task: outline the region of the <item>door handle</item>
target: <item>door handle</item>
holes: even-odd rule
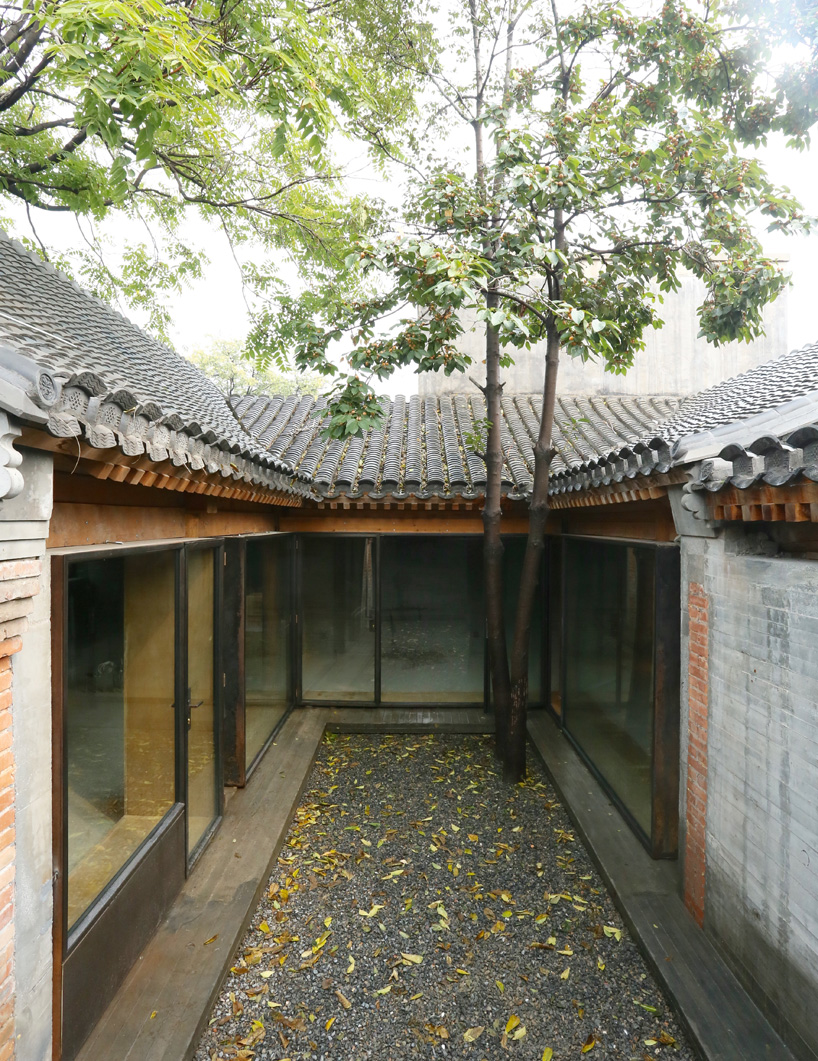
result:
[[[204,700],[201,700],[193,704],[192,702],[188,704],[188,710],[194,709],[200,707],[204,702]]]

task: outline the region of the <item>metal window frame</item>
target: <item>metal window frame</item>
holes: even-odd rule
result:
[[[566,626],[567,600],[565,590],[567,565],[564,551],[562,558],[562,576],[560,683],[562,699],[561,730],[634,833],[653,859],[675,859],[678,855],[678,832],[681,622],[680,617],[680,551],[678,543],[593,535],[560,534],[561,542],[572,541],[593,542],[613,547],[640,547],[654,553],[653,627],[654,631],[652,650],[653,677],[651,753],[651,829],[649,835],[643,828],[570,730],[570,707],[566,693],[567,661],[570,649],[566,642]]]

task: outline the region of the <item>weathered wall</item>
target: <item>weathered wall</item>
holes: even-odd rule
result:
[[[721,532],[718,539],[682,537],[683,658],[688,664],[682,699],[682,776],[689,778],[682,800],[685,899],[695,916],[703,917],[705,930],[725,949],[740,975],[784,1033],[807,1056],[818,1055],[818,1025],[814,1013],[818,987],[818,640],[818,561],[775,555],[776,546],[742,526]]]
[[[705,286],[692,275],[686,275],[679,292],[668,296],[660,311],[665,327],[646,333],[646,349],[636,354],[634,367],[624,376],[605,373],[600,364],[562,358],[559,371],[558,390],[561,394],[641,394],[686,395],[696,392],[780,355],[788,351],[786,292],[765,310],[766,337],[749,344],[730,343],[717,348],[698,338],[697,308],[705,298]],[[484,329],[475,327],[464,335],[459,344],[475,361],[467,373],[456,373],[448,377],[439,372],[419,375],[419,392],[422,396],[476,392],[468,376],[484,380]],[[545,345],[540,343],[527,352],[514,354],[515,365],[503,371],[507,394],[542,392]]]
[[[46,1061],[51,1052],[51,1015],[52,929],[50,601],[45,543],[52,502],[52,456],[24,450],[21,470],[25,486],[20,496],[0,501],[0,904],[0,1061]]]

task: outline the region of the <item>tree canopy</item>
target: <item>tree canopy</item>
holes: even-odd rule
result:
[[[413,68],[403,61],[404,52],[425,52],[429,33],[415,6],[346,0],[312,6],[297,0],[240,0],[234,4],[167,0],[13,0],[0,4],[0,200],[23,205],[33,231],[19,231],[47,254],[47,241],[39,237],[37,218],[46,213],[70,213],[85,221],[72,261],[60,260],[103,296],[124,295],[127,301],[151,310],[153,329],[162,332],[170,315],[158,296],[201,272],[204,257],[181,223],[191,211],[225,231],[238,260],[244,246],[253,246],[252,262],[242,262],[246,282],[264,291],[274,270],[269,257],[286,255],[298,265],[335,258],[341,242],[365,230],[369,211],[363,199],[346,196],[329,145],[339,131],[386,150],[412,107]],[[145,223],[147,238],[107,255],[97,229],[101,222],[117,214]]]
[[[487,482],[484,509],[486,618],[499,747],[509,776],[519,780],[524,769],[529,634],[546,522],[554,405],[560,356],[601,359],[612,373],[630,368],[648,326],[660,325],[662,294],[678,288],[683,268],[704,280],[709,294],[699,310],[701,334],[713,343],[751,339],[762,333],[762,309],[788,282],[778,263],[765,255],[756,225],[798,233],[809,224],[795,198],[773,185],[750,150],[772,132],[784,132],[793,146],[802,146],[818,113],[814,50],[775,77],[772,49],[783,38],[769,11],[758,21],[745,16],[742,6],[701,8],[671,0],[637,15],[623,5],[600,2],[573,4],[561,15],[556,0],[547,5],[518,0],[468,0],[452,7],[451,46],[424,73],[443,104],[429,115],[432,130],[453,116],[473,133],[473,162],[465,163],[463,151],[433,153],[414,168],[404,206],[384,238],[359,242],[345,259],[350,282],[318,287],[283,301],[280,311],[265,318],[263,342],[297,347],[296,363],[336,377],[334,399],[326,409],[328,435],[342,439],[376,424],[382,414],[372,384],[404,366],[450,373],[471,364],[460,343],[466,310],[485,324],[486,414],[479,439],[467,440],[486,460]],[[529,536],[519,589],[512,653],[506,649],[502,586],[500,397],[502,368],[539,338],[547,341],[543,411],[536,447]],[[792,21],[791,30],[802,47],[809,39],[810,25]],[[338,366],[337,345],[344,344],[346,364]]]

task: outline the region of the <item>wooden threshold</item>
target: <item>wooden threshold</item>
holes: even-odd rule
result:
[[[699,1054],[708,1061],[796,1061],[792,1054],[684,906],[679,892],[677,863],[652,860],[553,721],[543,711],[529,717],[528,732],[574,824],[650,968],[667,995]]]

